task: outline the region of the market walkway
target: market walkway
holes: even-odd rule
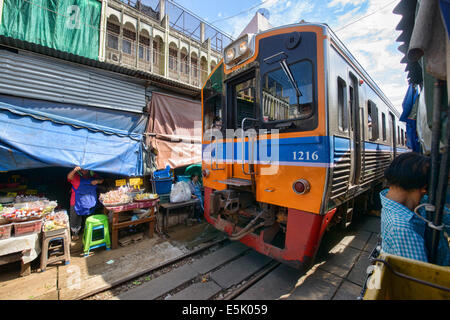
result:
[[[172,228],[170,241],[160,238],[156,235],[151,239],[145,238],[139,242],[135,243],[113,250],[106,251],[102,248],[94,251],[94,255],[85,258],[73,251],[70,264],[66,266],[59,265],[49,266],[45,272],[34,272],[30,275],[25,277],[18,277],[17,267],[11,270],[14,265],[9,268],[2,268],[0,275],[0,300],[56,299],[67,300],[77,299],[98,290],[109,287],[144,271],[157,266],[167,261],[181,256],[190,251],[189,246],[195,246],[210,240],[201,238],[208,224],[200,224],[187,228],[182,226]],[[200,237],[199,241],[195,240]]]

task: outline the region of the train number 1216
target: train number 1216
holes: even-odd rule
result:
[[[319,159],[318,151],[311,152],[307,151],[306,152],[300,151],[294,151],[293,154],[293,159],[294,161],[299,160],[314,160],[314,161]]]

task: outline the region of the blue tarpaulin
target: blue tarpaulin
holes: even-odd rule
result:
[[[78,166],[90,170],[129,176],[138,176],[143,174],[143,151],[142,136],[145,125],[137,124],[140,120],[133,120],[125,121],[127,117],[122,117],[122,122],[117,120],[121,118],[119,114],[104,112],[99,120],[94,123],[89,121],[89,112],[80,113],[80,107],[67,105],[55,106],[53,111],[26,107],[19,105],[5,103],[0,101],[0,171],[7,171],[54,166],[73,167]],[[80,114],[77,120],[66,115],[73,116],[75,110]],[[62,107],[66,109],[66,112],[58,112]],[[117,123],[115,127],[108,126]],[[123,123],[120,128],[119,122]]]
[[[419,95],[419,94],[415,87],[410,84],[402,104],[403,110],[399,120],[406,123],[406,137],[407,135],[406,143],[407,147],[411,149],[415,152],[419,153],[421,152],[421,148],[418,137],[416,129],[416,119],[410,117],[413,107]]]

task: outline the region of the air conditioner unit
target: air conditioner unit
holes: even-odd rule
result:
[[[111,52],[109,52],[108,55],[108,59],[113,61],[115,62],[119,62],[120,58],[119,60],[119,54]]]

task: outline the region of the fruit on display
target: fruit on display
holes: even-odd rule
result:
[[[35,201],[33,202],[21,203],[18,205],[13,207],[3,208],[3,211],[1,213],[2,217],[9,220],[17,220],[24,221],[41,218],[46,215],[51,213],[57,206],[57,201]]]
[[[64,228],[68,228],[69,222],[68,216],[66,211],[62,209],[62,211],[53,212],[49,214],[44,217],[43,230],[45,232]]]
[[[110,191],[106,193],[100,194],[99,198],[101,202],[105,205],[121,204],[125,204],[130,202],[132,201],[132,197],[128,194],[129,190],[129,188],[125,187],[120,187],[119,189]]]
[[[43,197],[41,197],[30,195],[17,195],[14,202],[17,203],[22,203],[40,201],[47,201],[49,200]]]
[[[137,200],[152,200],[158,198],[158,194],[146,193],[140,193],[142,194],[137,194],[134,199]]]

